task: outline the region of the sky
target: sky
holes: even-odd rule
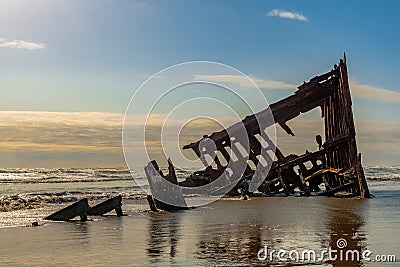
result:
[[[333,1],[162,1],[26,0],[0,0],[0,167],[102,167],[125,166],[121,145],[123,115],[134,93],[148,77],[170,66],[189,61],[213,61],[228,65],[248,75],[261,89],[270,104],[293,93],[296,86],[319,74],[329,71],[346,51],[359,146],[367,165],[399,165],[400,90],[398,78],[400,71],[400,36],[397,32],[400,22],[398,1]],[[198,73],[198,78],[214,82],[224,81],[234,84],[241,84],[235,75],[215,76]],[[304,139],[292,139],[282,135],[281,146],[295,147]],[[198,133],[213,128],[203,125],[184,138],[196,141]],[[318,111],[304,118],[310,125],[318,119]],[[197,87],[182,93],[182,97],[190,98],[194,90],[203,90]],[[143,102],[137,101],[137,116],[145,110]],[[301,132],[306,124],[298,123],[297,132]],[[150,88],[148,94],[158,94],[157,88]],[[244,95],[253,94],[249,89]]]

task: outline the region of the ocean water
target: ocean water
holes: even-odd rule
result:
[[[340,199],[320,197],[303,198],[291,197],[252,198],[248,202],[235,199],[224,199],[193,210],[174,213],[161,212],[157,213],[150,212],[145,198],[145,194],[132,178],[145,179],[142,170],[129,171],[125,168],[59,169],[0,169],[0,266],[45,266],[49,265],[74,266],[78,265],[93,266],[121,265],[128,266],[166,266],[265,265],[266,261],[259,261],[256,253],[265,246],[271,249],[299,250],[308,249],[319,251],[330,247],[334,248],[338,239],[345,238],[349,248],[361,252],[367,249],[375,254],[396,255],[396,260],[384,266],[399,266],[400,250],[400,167],[369,166],[364,168],[370,190],[375,197],[370,199]],[[117,217],[112,212],[104,217],[93,217],[87,222],[47,222],[43,217],[79,199],[87,197],[91,205],[119,194],[123,196],[123,211],[127,216]],[[345,262],[323,260],[313,266],[381,266],[375,262],[356,260]],[[304,263],[271,262],[271,266],[291,266]],[[180,171],[177,176],[184,177],[188,171]],[[41,227],[31,227],[31,222],[38,222]]]
[[[90,204],[95,204],[117,195],[122,195],[124,204],[130,204],[131,211],[142,211],[148,207],[141,205],[133,205],[144,201],[147,195],[135,181],[144,184],[146,180],[144,170],[132,170],[130,171],[126,168],[56,168],[52,169],[38,168],[15,168],[11,169],[0,169],[0,228],[7,227],[32,225],[30,224],[34,221],[44,222],[42,218],[59,208],[84,198],[88,198]],[[190,171],[185,171],[177,170],[177,176],[183,178],[188,175]]]
[[[18,168],[14,169],[0,169],[0,227],[15,226],[23,226],[31,221],[23,220],[4,220],[9,216],[3,212],[23,210],[29,214],[29,210],[42,210],[46,212],[59,208],[61,204],[66,204],[71,203],[83,198],[88,198],[89,202],[99,202],[106,199],[120,194],[126,203],[134,203],[136,200],[145,199],[146,194],[135,181],[144,182],[146,178],[143,170],[133,170],[129,171],[125,168],[56,168],[52,169],[36,168],[31,169],[27,168]],[[389,167],[381,166],[364,167],[365,174],[371,191],[395,188],[400,185],[400,166],[393,166]],[[183,171],[177,169],[177,176],[183,178],[189,174],[190,170]],[[35,215],[40,216],[47,215],[39,212]],[[42,218],[37,217],[38,221]]]

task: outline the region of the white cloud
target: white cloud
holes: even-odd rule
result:
[[[45,127],[49,125],[56,125],[88,127],[96,126],[105,127],[122,127],[123,114],[103,112],[56,112],[34,111],[0,111],[0,126],[32,126]]]
[[[252,85],[246,77],[238,75],[196,75],[194,79],[199,80],[217,82],[225,82],[232,83],[238,85],[242,87],[248,87],[248,89],[251,85],[253,89]],[[261,79],[253,77],[249,77],[259,88],[274,89],[293,89],[297,87],[297,86],[292,84],[278,81],[266,80]]]
[[[15,48],[31,50],[43,49],[45,46],[45,44],[41,43],[28,42],[23,40],[14,40],[16,39],[9,40],[1,38],[0,39],[0,47],[9,48]]]
[[[366,85],[364,85],[356,83],[351,83],[350,87],[352,95],[352,96],[359,97],[381,101],[388,102],[400,103],[400,92],[393,91],[381,88],[374,87]]]
[[[308,18],[303,15],[303,14],[295,12],[291,12],[283,10],[277,9],[276,9],[269,11],[267,14],[267,16],[272,16],[289,19],[304,21],[308,21]]]

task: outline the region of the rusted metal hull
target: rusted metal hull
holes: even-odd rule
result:
[[[249,154],[245,156],[238,152],[238,144],[231,140],[228,134],[234,132],[234,125],[227,129],[213,133],[207,137],[215,143],[217,151],[223,156],[226,162],[230,161],[232,152],[239,161],[253,162],[248,165],[242,178],[229,194],[233,195],[241,193],[251,194],[248,190],[248,185],[254,174],[259,175],[263,181],[257,189],[257,194],[268,196],[275,195],[289,195],[297,192],[305,196],[316,195],[357,197],[366,198],[370,197],[361,162],[361,154],[357,152],[356,136],[352,108],[352,102],[348,80],[346,56],[331,71],[315,77],[299,86],[297,91],[293,95],[272,104],[265,110],[247,117],[241,121],[247,131],[250,149]],[[265,134],[265,129],[260,129],[256,119],[265,116],[268,112],[272,112],[276,123],[284,129],[289,135],[294,135],[293,131],[287,126],[286,122],[315,108],[320,108],[324,124],[324,141],[320,135],[316,136],[316,140],[319,146],[319,150],[311,152],[305,149],[306,153],[302,155],[283,155],[280,149],[273,144]],[[183,186],[195,187],[217,178],[226,169],[216,155],[213,163],[205,166],[206,168],[197,179],[194,175],[179,183]],[[215,155],[216,151],[200,151],[199,145],[203,138],[197,141],[184,146],[183,149],[192,149],[200,159],[206,154]],[[261,169],[252,169],[250,165],[258,166],[261,156],[265,162],[272,162],[271,170],[265,172]],[[272,151],[273,157],[264,152],[268,150]],[[151,175],[147,177],[151,183]],[[312,166],[307,168],[306,163]],[[264,127],[269,127],[272,123]]]
[[[145,172],[149,183],[152,194],[152,196],[147,196],[148,203],[153,211],[157,211],[158,209],[167,211],[182,210],[189,208],[186,203],[185,199],[182,193],[179,188],[178,188],[173,185],[178,185],[178,181],[175,175],[174,166],[173,168],[172,162],[168,159],[169,167],[169,174],[166,176],[163,175],[155,161],[150,162],[145,168]],[[165,179],[171,183],[162,183],[161,179]],[[166,199],[167,201],[163,202],[159,199]]]

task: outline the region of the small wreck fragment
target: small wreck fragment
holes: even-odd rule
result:
[[[243,119],[242,122],[247,132],[250,149],[248,155],[244,156],[238,151],[237,142],[230,139],[228,132],[229,128],[204,137],[197,141],[184,146],[183,149],[192,149],[197,156],[205,163],[205,170],[194,173],[183,181],[178,182],[172,163],[169,160],[169,174],[164,176],[154,161],[145,168],[147,177],[153,197],[148,198],[154,209],[172,210],[176,206],[182,207],[184,190],[179,187],[155,189],[155,176],[161,176],[172,184],[184,187],[195,187],[209,184],[226,171],[226,166],[222,165],[215,151],[205,151],[200,149],[200,142],[206,138],[211,139],[215,144],[215,148],[224,158],[226,162],[230,162],[233,153],[237,159],[248,163],[241,178],[230,191],[228,195],[237,195],[241,193],[247,195],[256,194],[264,196],[287,196],[298,192],[304,196],[320,195],[327,196],[369,198],[370,194],[365,178],[361,161],[361,154],[357,152],[356,136],[352,108],[352,102],[348,80],[346,56],[332,70],[300,85],[294,94],[271,105],[266,109]],[[290,135],[294,135],[286,122],[319,106],[324,123],[324,139],[319,135],[315,136],[320,150],[298,155],[284,155],[279,148],[272,143],[265,134],[259,134],[266,129],[260,129],[256,119],[263,116],[263,112],[272,112],[276,123]],[[157,190],[167,190],[177,205],[166,205],[157,199]],[[261,176],[262,182],[255,192],[249,192],[250,179],[255,175]],[[259,166],[261,161],[266,162],[271,162],[272,166],[265,172],[259,167],[255,169],[250,166]],[[203,159],[205,153],[213,155],[214,164],[207,164]],[[152,166],[157,166],[157,175],[150,170]],[[268,150],[273,151],[273,158],[267,153],[261,153]]]
[[[44,218],[45,220],[62,221],[67,221],[72,219],[78,216],[80,217],[81,221],[87,221],[87,213],[89,209],[88,199],[84,197],[84,199],[78,201],[54,213]]]
[[[89,206],[87,198],[82,199],[44,218],[45,220],[60,221],[68,221],[78,216],[79,216],[81,221],[87,221],[89,216],[100,216],[113,210],[115,210],[118,217],[123,216],[122,205],[122,197],[123,196],[119,195],[112,198],[106,200],[92,207]]]

